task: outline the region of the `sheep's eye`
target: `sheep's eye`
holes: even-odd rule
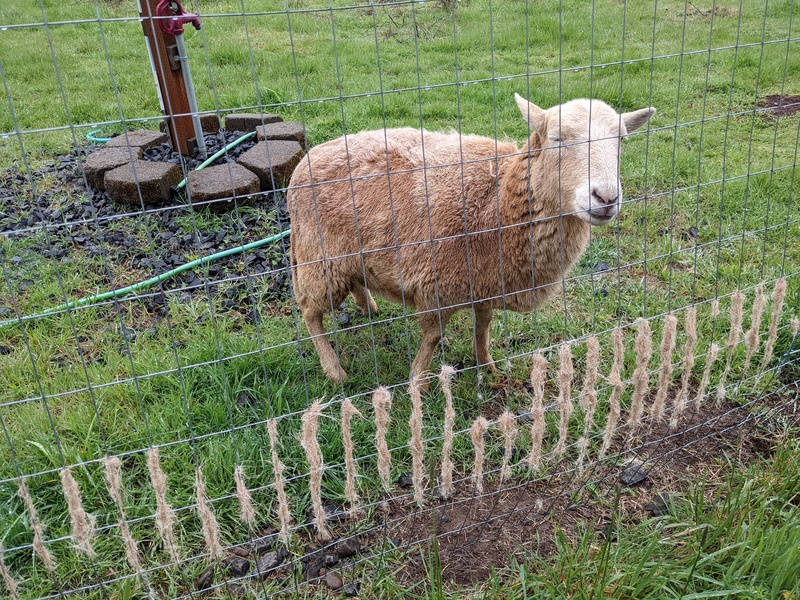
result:
[[[564,141],[563,137],[562,137],[558,135],[552,135],[554,136],[550,136],[551,141],[558,143],[562,143]]]

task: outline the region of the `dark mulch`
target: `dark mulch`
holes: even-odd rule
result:
[[[280,192],[260,194],[251,199],[250,206],[227,212],[212,219],[205,209],[197,209],[194,215],[176,190],[174,199],[177,207],[162,209],[146,206],[144,212],[117,205],[105,193],[86,187],[81,168],[82,157],[98,148],[93,146],[60,156],[41,169],[28,173],[23,165],[15,165],[0,174],[0,234],[12,240],[30,241],[23,247],[54,261],[69,261],[75,252],[82,252],[97,260],[97,272],[105,273],[109,285],[119,273],[140,270],[145,280],[194,259],[261,239],[289,226],[284,194]],[[287,240],[254,251],[225,258],[163,282],[164,291],[178,290],[193,297],[199,294],[206,295],[206,284],[234,279],[226,288],[226,305],[235,309],[248,295],[248,284],[243,275],[257,276],[259,292],[272,301],[289,297]],[[9,254],[9,276],[18,294],[30,287],[29,276],[16,268],[24,260]],[[145,151],[145,159],[178,162],[182,159],[165,144]],[[238,132],[207,135],[210,153],[238,137]],[[254,144],[253,140],[241,144],[229,155],[217,160],[217,164],[233,159]],[[191,168],[200,162],[192,159],[187,166]]]
[[[768,95],[758,104],[759,108],[766,108],[765,114],[774,118],[791,116],[800,111],[800,96],[796,95]]]

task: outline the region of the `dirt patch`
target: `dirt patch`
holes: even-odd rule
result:
[[[769,428],[775,408],[754,416],[753,408],[724,403],[706,405],[699,413],[690,407],[675,431],[666,423],[643,426],[641,434],[629,444],[620,439],[609,458],[581,477],[570,470],[573,464],[563,464],[564,472],[528,482],[517,480],[498,486],[495,481],[485,484],[485,494],[475,498],[470,480],[460,482],[454,498],[446,503],[432,499],[429,506],[418,510],[411,500],[391,503],[387,536],[400,546],[412,548],[406,566],[398,577],[407,585],[427,579],[426,564],[431,555],[431,540],[436,537],[445,582],[458,586],[473,585],[488,578],[492,569],[508,566],[513,558],[533,551],[545,557],[555,551],[554,533],[557,528],[569,537],[586,527],[603,533],[611,521],[614,490],[620,486],[620,475],[632,459],[638,460],[649,476],[634,488],[621,486],[620,508],[624,519],[636,521],[650,516],[644,508],[661,493],[681,493],[703,476],[708,481],[707,490],[711,493],[715,479],[722,486],[728,473],[715,468],[720,458],[729,456],[741,464],[770,453],[774,440]],[[551,464],[547,470],[558,471],[558,464]],[[791,416],[797,423],[798,415],[792,412]]]
[[[765,115],[772,118],[787,117],[800,112],[800,96],[796,95],[779,95],[767,95],[763,100],[758,103],[758,108],[766,108]]]

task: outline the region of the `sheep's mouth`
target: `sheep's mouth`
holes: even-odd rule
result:
[[[617,213],[616,211],[611,212],[606,214],[595,212],[591,210],[587,210],[588,221],[593,225],[607,225],[616,217]]]

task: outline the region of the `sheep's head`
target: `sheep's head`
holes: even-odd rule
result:
[[[562,214],[573,214],[593,225],[607,224],[618,214],[622,196],[619,172],[621,141],[631,132],[645,124],[657,112],[652,107],[620,114],[602,101],[579,99],[545,110],[527,101],[517,94],[515,98],[519,108],[528,123],[542,150],[546,163],[552,165],[558,174]]]

